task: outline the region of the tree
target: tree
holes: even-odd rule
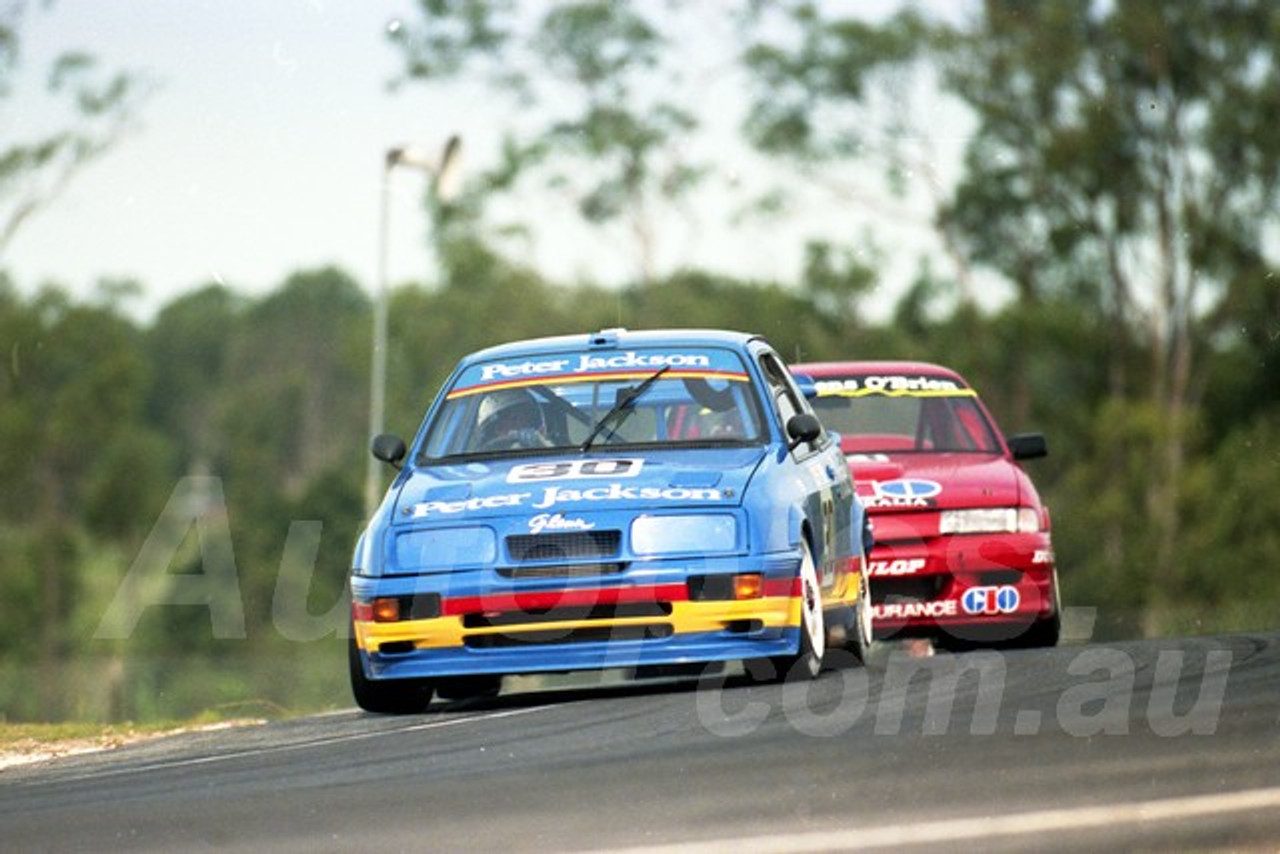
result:
[[[238,489],[256,493],[263,478],[279,484],[282,494],[292,498],[304,491],[313,478],[339,464],[354,465],[365,445],[364,430],[367,425],[368,299],[353,279],[339,269],[325,268],[293,273],[278,290],[248,307],[236,324],[225,358],[227,383],[220,388],[219,422],[225,443],[217,473],[234,478]]]
[[[789,184],[760,202],[775,215],[797,216],[814,203],[836,212],[829,225],[841,238],[810,239],[803,286],[824,289],[832,281],[827,266],[838,242],[857,247],[843,252],[865,258],[855,289],[846,278],[843,308],[855,329],[863,298],[878,278],[869,273],[881,267],[887,256],[902,254],[907,246],[883,245],[885,227],[932,228],[951,265],[946,290],[957,289],[962,302],[973,298],[967,259],[942,222],[930,222],[930,211],[943,203],[947,189],[940,172],[935,116],[926,98],[935,72],[923,47],[929,33],[926,20],[909,7],[877,23],[864,16],[829,14],[823,5],[806,0],[770,0],[751,4],[744,33],[748,41],[740,59],[749,81],[749,103],[741,132],[758,150],[788,168]],[[855,233],[854,222],[870,220],[866,235]]]
[[[0,263],[8,246],[25,222],[55,200],[81,170],[105,153],[130,129],[137,109],[150,88],[140,76],[124,72],[102,72],[93,56],[78,49],[61,53],[47,71],[43,90],[51,102],[61,107],[61,115],[49,126],[39,128],[30,139],[0,140]],[[0,6],[0,106],[25,82],[22,74],[21,31],[31,6],[26,0],[13,0]]]
[[[525,129],[505,129],[502,163],[475,183],[485,187],[489,204],[500,194],[516,198],[531,179],[573,207],[582,221],[598,230],[624,222],[634,245],[638,277],[647,282],[657,274],[657,223],[670,214],[707,173],[690,154],[690,141],[699,124],[695,116],[667,95],[685,85],[679,69],[664,60],[671,42],[659,26],[678,27],[667,17],[628,2],[585,0],[549,5],[535,20],[512,2],[476,0],[443,3],[420,0],[418,21],[398,26],[390,36],[405,59],[403,83],[437,83],[455,78],[465,70],[480,72],[494,91],[509,98]],[[516,231],[531,234],[525,222]]]
[[[979,126],[967,149],[965,177],[944,215],[975,260],[996,269],[1015,284],[1018,301],[1028,306],[1055,293],[1090,299],[1110,325],[1109,384],[1113,397],[1147,399],[1150,412],[1134,423],[1146,424],[1143,506],[1156,530],[1146,564],[1152,597],[1159,597],[1178,551],[1180,485],[1207,373],[1210,318],[1255,278],[1240,272],[1269,267],[1265,235],[1276,227],[1280,169],[1280,126],[1272,119],[1280,105],[1280,14],[1271,3],[1241,0],[1219,4],[1086,4],[1059,0],[1034,4],[992,1],[968,28],[942,30],[947,86],[975,111]],[[1113,487],[1127,465],[1113,458],[1101,492]],[[1135,360],[1134,344],[1145,351],[1145,364]],[[1131,566],[1135,552],[1122,549]]]
[[[1182,542],[1184,554],[1169,582],[1182,609],[1176,630],[1201,632],[1222,627],[1273,628],[1276,603],[1280,598],[1280,578],[1272,569],[1280,552],[1280,533],[1273,520],[1280,517],[1280,493],[1275,488],[1275,473],[1280,464],[1280,407],[1274,394],[1269,408],[1258,412],[1229,433],[1211,455],[1203,455],[1190,462],[1182,497],[1189,530]]]
[[[184,455],[175,474],[197,471],[209,471],[222,452],[216,405],[219,393],[228,383],[229,345],[245,308],[245,301],[222,284],[210,284],[179,297],[162,308],[146,334],[148,354],[155,372],[153,391],[149,399],[148,418],[159,429],[176,439]]]
[[[25,702],[27,710],[55,719],[69,711],[69,664],[89,647],[87,635],[76,631],[81,610],[90,601],[96,555],[127,549],[141,541],[139,530],[162,503],[168,480],[169,441],[141,423],[151,376],[138,329],[111,305],[78,305],[60,291],[47,288],[26,304],[6,288],[0,289],[0,332],[9,347],[6,369],[0,376],[0,471],[7,483],[0,509],[0,535],[9,547],[0,554],[0,577],[5,578],[0,620],[7,628],[6,653],[39,663],[38,690]]]

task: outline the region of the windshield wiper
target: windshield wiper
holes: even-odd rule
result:
[[[616,426],[620,427],[625,418],[633,412],[635,402],[671,367],[667,365],[662,367],[639,384],[633,387],[621,389],[616,400],[614,407],[597,422],[580,447],[580,452],[586,452],[602,432],[608,429],[609,423],[612,419],[618,418]]]

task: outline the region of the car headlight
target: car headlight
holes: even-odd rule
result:
[[[683,553],[696,553],[701,554],[734,552],[737,545],[737,525],[734,516],[722,514],[700,514],[694,515],[659,516],[643,516],[635,519],[631,526],[631,548],[638,555],[653,555]]]
[[[494,563],[497,557],[497,544],[495,532],[490,528],[482,526],[419,529],[400,534],[396,539],[394,572],[406,573],[427,570],[446,570],[461,566]]]
[[[1026,507],[1015,508],[1007,507],[1004,508],[982,508],[942,511],[940,519],[940,534],[1017,533],[1034,533],[1040,531],[1039,514],[1034,508]]]

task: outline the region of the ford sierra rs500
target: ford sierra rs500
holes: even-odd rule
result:
[[[400,469],[357,543],[351,575],[352,613],[349,672],[356,703],[374,712],[411,712],[437,698],[450,699],[496,692],[504,675],[612,669],[641,672],[739,660],[758,678],[815,677],[829,648],[840,644],[859,656],[872,637],[862,562],[866,549],[864,512],[839,445],[818,420],[776,351],[760,336],[715,330],[607,331],[511,343],[465,356],[447,378],[411,443],[387,433],[374,438],[373,453]]]

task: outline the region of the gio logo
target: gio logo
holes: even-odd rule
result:
[[[989,615],[1012,613],[1018,609],[1020,602],[1020,595],[1015,587],[1006,585],[1002,586],[973,587],[965,591],[962,598],[962,607],[966,613]]]

